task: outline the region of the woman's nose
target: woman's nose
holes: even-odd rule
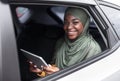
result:
[[[68,28],[69,29],[71,29],[73,25],[71,24],[73,23],[69,23]]]

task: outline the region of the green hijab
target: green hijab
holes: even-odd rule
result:
[[[83,31],[77,39],[73,42],[70,41],[66,36],[63,38],[59,40],[58,41],[56,45],[55,58],[56,58],[55,63],[58,67],[62,69],[66,67],[82,61],[85,59],[90,57],[101,52],[101,49],[99,45],[98,44],[89,33],[88,31],[89,23],[90,19],[88,14],[85,12],[86,11],[80,8],[67,8],[66,12],[65,13],[65,17],[68,14],[70,14],[79,19],[80,19],[80,20],[82,23],[84,27]]]

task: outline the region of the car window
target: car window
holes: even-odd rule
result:
[[[109,20],[114,28],[114,29],[120,38],[120,10],[113,8],[105,6],[101,6],[101,7],[104,11],[104,12],[109,19]]]
[[[27,22],[30,17],[31,17],[32,13],[28,8],[22,7],[17,7],[16,10],[16,12],[18,19],[20,22],[20,23],[24,24],[23,23]]]
[[[63,22],[64,19],[64,14],[67,7],[52,7],[51,10],[54,14],[58,16]]]
[[[15,6],[12,8],[16,8],[12,10],[15,11],[18,21],[17,21],[13,23],[17,23],[15,25],[16,29],[21,29],[21,31],[18,36],[16,36],[17,45],[18,49],[19,56],[20,68],[22,81],[30,81],[39,77],[35,74],[30,72],[29,69],[29,64],[27,63],[28,59],[24,56],[20,50],[21,49],[23,49],[39,56],[43,57],[44,60],[49,64],[51,64],[52,61],[54,56],[55,48],[57,42],[60,38],[64,37],[65,33],[65,32],[63,28],[63,19],[65,11],[68,6],[59,6],[41,5],[37,5],[35,6],[24,6],[26,7],[18,6],[17,7]],[[90,22],[88,28],[89,26],[89,31],[91,38],[94,38],[96,42],[100,45],[102,51],[104,51],[106,48],[105,44],[101,35],[99,31],[98,27],[95,23],[95,21],[92,17],[92,16],[88,11],[88,10],[83,7],[79,7],[85,10],[90,17]],[[19,17],[21,17],[21,13],[23,14],[24,11],[24,14],[28,13],[28,11],[29,9],[32,13],[30,19],[25,23],[20,23]],[[89,56],[84,58],[92,57],[92,55]],[[17,13],[16,11],[17,9]],[[59,49],[59,46],[58,47]]]

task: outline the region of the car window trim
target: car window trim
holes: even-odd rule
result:
[[[104,1],[101,1],[99,2],[101,6],[104,6],[112,8],[120,11],[120,6],[112,4],[113,3],[109,3]],[[116,40],[120,39],[120,38],[116,32],[110,21],[108,20],[111,26],[112,27],[110,27],[113,32],[114,32],[114,37],[115,35]],[[104,12],[103,12],[106,17],[107,18],[108,18]],[[100,9],[104,11],[102,8]]]
[[[75,5],[79,4],[77,5],[81,4],[94,5],[96,5],[96,2],[93,0],[88,0],[90,1],[86,0],[9,0],[9,3],[42,3],[55,4],[77,4]]]

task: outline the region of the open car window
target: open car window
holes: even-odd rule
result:
[[[29,65],[27,62],[28,59],[24,56],[20,50],[21,49],[23,49],[40,56],[49,64],[50,64],[53,59],[54,55],[55,45],[58,40],[62,37],[63,37],[65,33],[63,28],[64,24],[64,14],[67,7],[70,7],[68,6],[64,6],[40,5],[32,5],[24,6],[24,5],[19,7],[14,5],[13,9],[11,10],[16,13],[16,17],[13,18],[16,20],[17,20],[15,25],[16,33],[17,33],[16,38],[19,55],[19,59],[21,76],[22,81],[29,81],[33,80],[37,78],[40,78],[35,74],[30,72],[29,69]],[[82,8],[86,10],[90,17],[90,21],[89,30],[90,33],[93,37],[98,43],[100,46],[102,50],[102,51],[106,50],[106,46],[104,42],[103,38],[101,35],[100,30],[98,27],[98,26],[89,11],[83,7]]]

